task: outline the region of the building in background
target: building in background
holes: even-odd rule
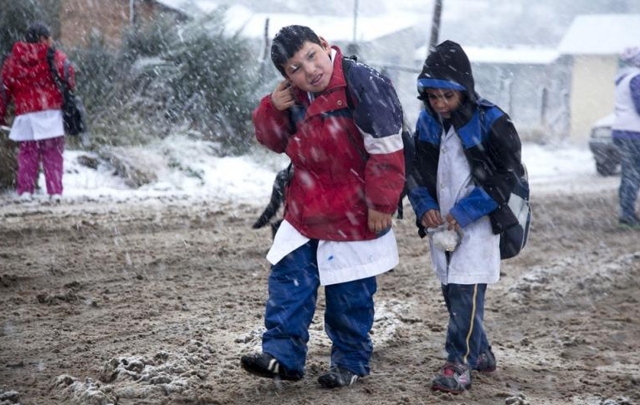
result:
[[[120,46],[123,36],[128,28],[135,24],[144,25],[158,18],[172,18],[182,22],[189,18],[183,11],[171,7],[163,2],[154,0],[101,0],[97,1],[77,0],[60,0],[59,31],[56,36],[58,42],[68,49],[87,46],[94,37],[103,40],[106,45],[116,48]]]
[[[570,98],[570,130],[571,138],[580,141],[588,139],[590,127],[598,119],[612,113],[614,106],[614,80],[619,68],[619,56],[625,48],[633,46],[640,46],[640,14],[601,14],[597,15],[581,15],[576,17],[558,46],[559,53],[569,59],[571,78],[569,90]]]
[[[524,139],[540,141],[562,138],[568,133],[568,99],[567,88],[570,81],[570,73],[566,63],[562,61],[556,49],[527,46],[503,47],[476,47],[463,45],[472,65],[474,75],[476,90],[481,96],[503,108],[510,116]],[[424,59],[426,47],[421,47],[415,54],[416,62]]]
[[[409,122],[414,123],[420,109],[416,99],[416,86],[415,81],[420,68],[412,58],[416,47],[423,43],[417,33],[417,29],[424,16],[403,12],[398,12],[369,16],[358,16],[354,30],[354,18],[348,13],[342,16],[313,15],[294,13],[259,13],[242,6],[231,6],[226,10],[225,24],[227,32],[231,35],[237,34],[249,39],[253,46],[257,60],[261,60],[266,69],[271,69],[270,76],[279,79],[279,74],[271,63],[269,50],[272,38],[282,27],[295,24],[308,26],[331,43],[339,46],[346,55],[357,54],[359,60],[372,66],[383,72],[393,81]],[[213,2],[201,1],[190,5],[200,5],[203,9],[184,8],[183,12],[190,13],[195,20],[204,13],[211,12],[215,9]],[[169,4],[185,4],[180,0],[161,0]]]

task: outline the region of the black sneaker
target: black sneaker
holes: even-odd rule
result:
[[[359,379],[359,375],[354,373],[349,370],[339,367],[331,367],[329,371],[318,378],[318,381],[321,386],[325,388],[336,388],[348,386],[352,385]]]
[[[471,375],[469,367],[463,364],[447,362],[443,367],[441,373],[433,379],[431,389],[434,391],[441,391],[455,394],[459,394],[471,388]]]
[[[274,357],[267,353],[257,353],[259,354],[246,355],[241,357],[241,367],[250,373],[261,377],[295,381],[302,379],[303,373],[290,371],[280,364]]]
[[[490,349],[479,355],[476,365],[473,369],[482,373],[490,373],[495,371],[497,367],[497,363],[494,355]]]

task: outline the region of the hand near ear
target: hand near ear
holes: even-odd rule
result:
[[[279,111],[283,111],[289,108],[295,104],[295,99],[291,90],[291,84],[287,80],[283,80],[278,84],[274,90],[271,95],[271,101],[275,108]]]

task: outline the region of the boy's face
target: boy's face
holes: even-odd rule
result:
[[[460,91],[449,89],[444,89],[430,88],[425,90],[429,102],[432,109],[444,118],[451,118],[451,112],[455,111],[460,105],[462,98],[462,94]]]
[[[304,91],[316,93],[324,91],[327,87],[331,78],[333,71],[333,63],[330,57],[331,49],[327,41],[320,37],[320,45],[309,41],[305,41],[302,46],[283,66],[288,79],[292,85]]]

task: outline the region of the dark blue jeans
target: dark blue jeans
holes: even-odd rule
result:
[[[268,282],[269,294],[265,312],[265,325],[267,330],[263,335],[262,346],[263,352],[271,354],[288,370],[303,372],[306,359],[309,336],[308,330],[316,308],[317,294],[320,283],[317,265],[317,240],[312,240],[284,258],[272,267]],[[377,289],[376,277],[370,277],[365,279],[325,286],[326,309],[324,317],[326,333],[332,341],[331,358],[331,365],[345,368],[361,376],[368,375],[370,371],[369,364],[373,348],[369,333],[372,327],[374,318],[374,307],[373,296]]]
[[[621,219],[630,219],[637,218],[635,211],[635,204],[640,186],[640,140],[615,138],[614,142],[621,152],[621,181],[619,190],[620,216]]]
[[[490,348],[483,325],[486,284],[475,284],[469,285],[453,284],[443,285],[441,287],[446,306],[449,313],[449,320],[445,347],[448,354],[448,361],[458,363],[466,364],[472,368],[476,366],[479,355]]]

